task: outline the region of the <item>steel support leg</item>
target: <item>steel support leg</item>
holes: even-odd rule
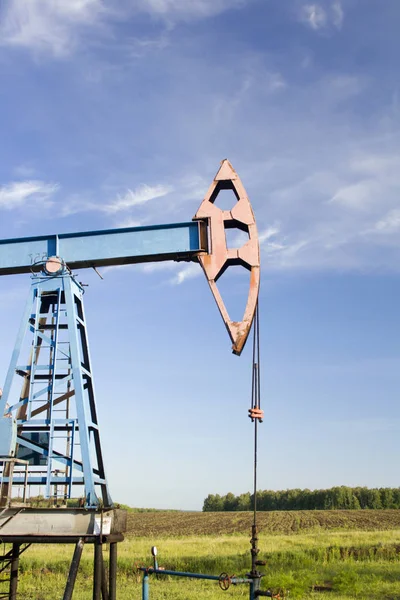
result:
[[[117,543],[115,542],[110,544],[109,563],[109,600],[116,600],[117,596],[116,590],[117,576]]]
[[[93,589],[93,600],[100,600],[101,593],[102,575],[102,546],[100,542],[96,542],[94,545],[94,566]]]
[[[254,581],[253,579],[249,585],[249,600],[255,600],[255,588]]]
[[[101,588],[102,600],[109,600],[109,594],[107,576],[106,566],[104,560],[103,553],[102,555],[102,575]]]
[[[71,600],[74,589],[76,579],[82,553],[84,545],[84,539],[80,538],[75,547],[74,554],[72,560],[64,593],[63,600]]]
[[[10,576],[9,600],[16,600],[17,596],[18,579],[20,550],[20,544],[14,543],[12,547],[12,558]]]
[[[8,482],[6,483],[2,481],[0,503],[0,507],[8,507],[10,504],[12,492],[12,487],[13,477],[15,464],[14,460],[9,462],[3,462],[3,479],[8,477]]]

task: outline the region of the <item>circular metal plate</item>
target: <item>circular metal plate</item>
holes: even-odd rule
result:
[[[62,268],[63,266],[61,259],[59,257],[53,256],[55,257],[49,257],[46,262],[45,265],[45,271],[50,275],[58,273]]]

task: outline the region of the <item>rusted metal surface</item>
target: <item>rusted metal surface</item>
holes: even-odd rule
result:
[[[252,408],[248,410],[249,417],[251,418],[252,422],[256,419],[258,419],[261,423],[264,417],[264,412],[262,409],[258,408]]]
[[[210,253],[199,255],[198,259],[206,276],[220,312],[233,344],[232,349],[234,354],[240,355],[243,349],[249,334],[257,305],[260,281],[260,258],[258,234],[253,211],[245,189],[238,175],[228,160],[225,158],[193,220],[207,220],[209,227]],[[242,321],[232,321],[226,308],[217,286],[217,281],[228,267],[234,265],[240,265],[250,271],[250,282],[248,298]],[[225,230],[236,228],[249,234],[249,239],[242,247],[233,249],[227,247]],[[221,190],[232,190],[236,197],[237,201],[231,210],[223,210],[216,206],[215,202]]]

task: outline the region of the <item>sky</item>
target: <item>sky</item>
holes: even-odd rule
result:
[[[223,158],[228,158],[239,173],[253,205],[260,237],[262,270],[260,295],[262,402],[266,417],[260,428],[259,489],[320,488],[336,485],[399,486],[400,372],[399,324],[400,270],[400,49],[398,0],[286,0],[4,0],[0,5],[0,239],[44,234],[189,221],[196,212]],[[90,270],[79,271],[79,279],[87,284],[85,300],[105,464],[113,499],[133,506],[198,510],[209,493],[246,492],[252,487],[252,426],[247,416],[251,389],[251,344],[239,358],[230,353],[230,342],[199,265],[170,262],[102,269],[103,280]],[[28,275],[0,277],[0,386],[4,380],[30,283]],[[247,296],[247,272],[233,268],[221,280],[221,289],[232,318],[239,318]]]

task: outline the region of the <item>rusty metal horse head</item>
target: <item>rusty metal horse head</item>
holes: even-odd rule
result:
[[[259,243],[256,224],[252,208],[244,187],[238,175],[228,160],[222,160],[221,166],[193,220],[207,220],[209,233],[209,254],[200,254],[198,259],[206,276],[220,312],[233,344],[232,349],[234,354],[240,355],[243,349],[249,334],[257,305],[260,282],[260,258]],[[226,308],[216,283],[226,269],[234,265],[239,265],[250,271],[250,284],[247,302],[242,321],[232,321]],[[233,228],[246,232],[249,237],[248,241],[240,248],[231,249],[227,247],[225,230]],[[223,210],[214,204],[220,190],[233,190],[237,201],[231,210]]]

